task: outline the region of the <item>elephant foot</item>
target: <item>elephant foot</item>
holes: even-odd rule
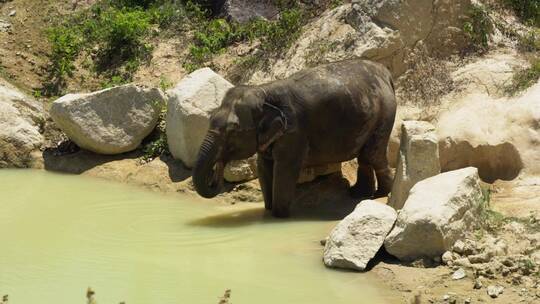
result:
[[[379,198],[389,196],[387,195],[391,192],[388,190],[384,189],[380,189],[376,191],[374,195],[374,198]]]
[[[370,188],[360,186],[360,187],[355,185],[349,189],[349,192],[352,198],[357,199],[368,199],[373,198],[373,189],[368,189]]]
[[[285,207],[277,208],[275,205],[273,209],[272,207],[272,216],[276,217],[277,218],[287,218],[290,216],[289,209],[288,207],[283,208]]]

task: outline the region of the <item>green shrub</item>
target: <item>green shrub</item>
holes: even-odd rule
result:
[[[512,9],[516,14],[519,17],[527,24],[536,26],[540,26],[540,0],[501,0],[504,4]]]
[[[149,14],[151,23],[159,25],[159,27],[163,29],[172,28],[178,30],[184,30],[188,21],[184,7],[179,5],[174,1],[168,1],[163,4],[151,7],[147,12]]]
[[[168,154],[169,152],[166,133],[166,114],[167,110],[166,105],[163,105],[160,110],[158,122],[156,128],[150,138],[143,146],[142,150],[143,154],[142,159],[143,162],[148,162],[164,154]]]
[[[49,71],[48,80],[45,85],[43,90],[47,93],[56,93],[60,87],[64,85],[66,76],[72,76],[75,68],[74,63],[84,44],[84,39],[81,33],[76,29],[64,27],[51,27],[47,32],[47,37],[51,45],[51,52],[49,56],[51,63],[49,67]]]
[[[189,71],[199,68],[203,63],[209,60],[215,55],[221,53],[224,49],[233,44],[238,42],[260,40],[260,48],[266,55],[273,54],[277,54],[286,49],[298,38],[302,26],[303,14],[298,8],[287,9],[281,12],[279,20],[269,21],[259,18],[252,20],[246,24],[232,23],[224,19],[216,19],[208,21],[204,21],[204,12],[201,8],[195,9],[191,8],[189,11],[196,14],[200,21],[198,30],[194,34],[194,42],[190,47],[190,57],[188,61],[184,63],[184,67]]]
[[[104,28],[101,39],[102,38],[104,42],[104,48],[108,55],[115,54],[121,58],[130,58],[134,56],[139,56],[148,50],[146,46],[143,42],[143,38],[149,33],[150,26],[149,17],[145,12],[138,10],[131,11],[123,9],[121,10],[110,10],[103,15],[100,26]]]
[[[302,22],[302,12],[298,9],[292,9],[283,11],[280,17],[276,22],[272,22],[269,26],[264,29],[262,40],[262,48],[273,52],[277,52],[287,48],[297,39],[300,34],[300,30],[303,24]]]
[[[504,88],[505,92],[510,95],[515,95],[518,93],[523,91],[528,88],[537,83],[540,78],[540,57],[537,57],[532,60],[530,67],[516,72],[514,75],[510,84]]]
[[[231,44],[234,40],[235,35],[234,34],[231,26],[225,19],[217,19],[209,21],[202,30],[195,33],[195,44],[190,47],[190,53],[195,62],[202,62],[208,60],[211,55],[219,53],[226,47]]]
[[[107,80],[101,83],[101,87],[104,89],[113,87],[123,85],[129,82],[129,81],[121,76],[117,75],[114,75],[116,76],[112,76],[109,80]]]
[[[135,8],[137,7],[146,9],[160,1],[152,0],[110,0],[111,4],[119,8]]]
[[[166,91],[174,86],[174,83],[172,82],[164,76],[162,75],[160,78],[159,87],[160,87],[162,91]]]
[[[72,76],[75,68],[75,61],[82,56],[82,68],[91,69],[105,79],[104,86],[130,81],[133,74],[143,62],[148,61],[153,46],[147,42],[153,27],[158,26],[163,29],[183,30],[192,22],[198,23],[202,18],[206,18],[206,13],[193,3],[176,0],[102,0],[97,2],[89,8],[72,15],[55,26],[47,30],[51,50],[49,57],[51,63],[48,69],[48,76],[44,86],[47,95],[58,95],[65,85],[66,79]]]
[[[524,35],[519,37],[519,48],[524,51],[529,52],[536,52],[540,51],[540,29],[533,29]]]
[[[481,51],[487,51],[489,44],[489,38],[494,29],[494,25],[493,21],[489,15],[489,12],[484,6],[473,4],[470,9],[468,18],[469,20],[465,22],[463,27],[464,31],[469,38],[471,43],[471,48]]]

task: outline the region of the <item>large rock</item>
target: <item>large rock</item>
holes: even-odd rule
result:
[[[454,171],[446,172],[419,182],[412,188],[403,208],[399,212],[395,226],[385,240],[385,248],[391,254],[404,261],[410,261],[424,257],[436,257],[451,249],[455,241],[462,237],[473,229],[482,211],[483,197],[479,182],[478,169],[470,167]]]
[[[439,174],[440,170],[438,140],[434,126],[427,122],[419,121],[405,121],[402,125],[400,149],[396,173],[389,201],[389,205],[397,210],[401,209],[408,197],[410,189],[418,182],[426,178]]]
[[[234,86],[209,68],[204,68],[193,72],[187,76],[173,88],[167,92],[169,98],[168,102],[167,125],[166,129],[169,148],[170,152],[176,159],[180,159],[187,167],[191,168],[194,166],[200,146],[208,130],[210,113],[220,105],[225,93]]]
[[[54,101],[50,110],[50,114],[54,121],[66,135],[80,147],[99,154],[118,154],[131,151],[137,148],[145,137],[150,134],[155,127],[161,110],[165,100],[165,95],[157,88],[147,89],[130,84],[90,93],[80,94],[68,94]]]
[[[355,210],[341,221],[332,231],[325,245],[323,260],[326,266],[333,267],[351,269],[363,271],[369,262],[381,248],[386,237],[392,228],[396,220],[397,214],[394,209],[381,203],[370,200],[365,200],[356,206]]]
[[[11,167],[28,167],[32,165],[32,159],[31,152],[40,148],[43,141],[43,137],[40,133],[40,125],[45,121],[43,108],[40,103],[25,95],[12,86],[0,80],[0,168]]]

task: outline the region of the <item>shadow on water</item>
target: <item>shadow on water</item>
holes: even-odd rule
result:
[[[253,224],[268,223],[281,223],[291,221],[335,221],[343,219],[346,215],[350,214],[354,208],[360,201],[360,199],[351,198],[348,191],[349,187],[349,182],[339,174],[335,174],[328,176],[319,178],[312,182],[304,184],[298,186],[297,193],[295,201],[291,207],[291,214],[290,218],[284,219],[278,219],[273,217],[262,205],[258,208],[252,208],[225,212],[193,220],[187,225],[213,227],[239,227]]]

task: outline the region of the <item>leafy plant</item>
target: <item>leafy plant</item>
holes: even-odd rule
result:
[[[99,40],[103,41],[100,53],[100,63],[101,68],[117,65],[118,63],[127,62],[132,65],[136,64],[137,59],[147,56],[152,47],[144,43],[143,39],[149,33],[150,25],[150,18],[145,12],[138,10],[125,10],[127,9],[118,10],[112,9],[102,14],[99,25],[102,29],[99,33]],[[136,67],[130,66],[131,70],[136,70]]]
[[[483,6],[477,4],[473,4],[470,9],[469,14],[469,20],[464,23],[463,28],[464,32],[469,38],[471,43],[471,47],[480,51],[486,51],[489,46],[489,38],[494,29],[494,23],[489,15],[489,11]]]
[[[540,29],[533,29],[519,38],[519,48],[524,51],[529,52],[536,52],[540,51]]]
[[[270,24],[264,31],[261,41],[263,50],[267,50],[273,52],[278,52],[283,49],[287,48],[297,39],[300,34],[300,30],[302,25],[302,14],[300,10],[296,8],[294,8],[282,12],[280,17],[277,21]]]
[[[282,11],[279,18],[273,21],[257,18],[245,24],[240,24],[222,19],[206,20],[204,10],[195,6],[188,10],[191,14],[195,14],[199,21],[199,26],[194,35],[194,42],[190,47],[190,56],[184,64],[184,68],[191,71],[200,67],[215,55],[223,52],[226,47],[238,42],[260,40],[260,48],[265,55],[276,54],[289,47],[299,36],[303,18],[303,14],[299,9],[295,8],[286,9]]]
[[[101,87],[104,89],[122,85],[128,83],[129,81],[120,76],[116,75],[118,76],[113,76],[109,79],[111,80],[107,80],[101,83]]]
[[[161,76],[160,79],[159,86],[161,89],[161,90],[165,91],[173,87],[174,84],[164,76]]]
[[[139,8],[148,8],[152,5],[159,1],[153,0],[110,0],[111,4],[119,8],[123,8],[127,7],[134,8],[138,7]]]
[[[516,72],[513,77],[510,84],[505,87],[504,90],[507,94],[511,95],[515,95],[518,93],[523,91],[528,88],[537,83],[540,78],[540,57],[535,57],[532,61],[530,67],[521,70]]]
[[[540,0],[502,0],[503,4],[509,7],[515,12],[517,16],[521,18],[525,23],[539,27],[540,25]]]
[[[45,85],[45,91],[49,93],[56,92],[64,85],[66,76],[72,76],[75,68],[74,62],[81,50],[84,44],[84,38],[80,30],[61,26],[50,28],[47,33],[47,37],[51,45],[51,52],[49,56],[51,63],[48,70],[49,72],[48,81]]]
[[[152,50],[152,45],[146,42],[153,26],[167,27],[178,23],[180,28],[185,22],[186,12],[177,0],[101,0],[88,9],[73,15],[59,24],[47,30],[51,51],[49,58],[51,63],[49,67],[44,93],[49,95],[58,94],[65,87],[66,79],[73,76],[76,60],[82,56],[82,68],[93,68],[96,73],[107,79],[102,85],[107,86],[131,81],[132,76],[143,62],[148,61]]]
[[[165,104],[157,104],[157,103],[153,106],[158,107],[160,112],[157,125],[153,135],[151,135],[149,140],[144,144],[142,150],[143,154],[142,159],[143,162],[148,162],[164,154],[168,154],[169,152],[166,133],[166,117],[167,109]]]

